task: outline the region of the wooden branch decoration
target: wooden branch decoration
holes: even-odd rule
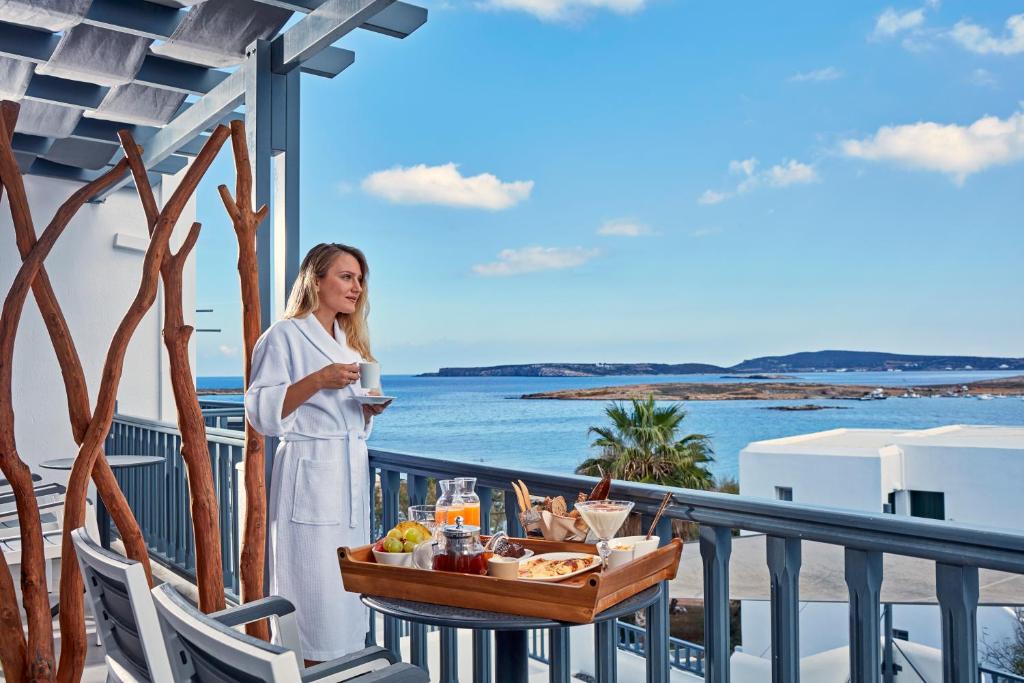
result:
[[[168,353],[172,387],[177,410],[177,419],[182,441],[181,454],[186,466],[195,546],[197,583],[200,608],[205,612],[219,611],[225,607],[222,555],[218,507],[204,419],[199,404],[190,364],[188,346],[193,328],[184,324],[182,294],[184,265],[199,236],[200,224],[195,222],[184,243],[176,254],[166,256],[161,267],[165,303],[163,337]],[[152,234],[159,219],[158,209],[142,158],[142,151],[126,131],[119,133]]]
[[[259,225],[265,219],[268,210],[265,205],[254,212],[252,206],[252,176],[243,121],[231,121],[231,132],[236,171],[236,191],[233,199],[225,185],[220,185],[218,189],[227,212],[232,220],[238,243],[238,267],[242,304],[244,372],[244,387],[249,388],[252,352],[261,331],[260,299],[256,255],[256,236]],[[245,424],[244,475],[246,498],[245,523],[240,563],[242,595],[243,602],[249,602],[264,597],[264,572],[267,525],[264,440],[246,418]],[[269,630],[266,620],[247,624],[247,632],[253,636],[269,640]]]
[[[108,349],[95,409],[70,477],[66,497],[62,551],[60,620],[62,643],[57,681],[72,683],[81,679],[86,649],[82,595],[83,589],[82,580],[74,561],[75,555],[69,532],[83,525],[85,513],[85,497],[89,475],[111,425],[117,392],[128,344],[136,328],[155,300],[161,266],[167,252],[169,237],[188,200],[229,134],[226,127],[218,125],[187,171],[184,178],[160,214],[144,259],[142,277],[136,296],[117,329]]]
[[[60,209],[23,261],[5,300],[0,320],[0,468],[11,483],[16,500],[21,538],[23,602],[28,622],[28,638],[20,677],[35,681],[51,681],[54,676],[53,635],[46,583],[41,521],[29,468],[18,456],[14,432],[14,416],[12,400],[13,356],[15,338],[26,298],[43,261],[78,209],[86,201],[117,181],[127,169],[127,162],[123,161],[98,179],[79,189]],[[11,149],[5,116],[0,116],[0,178],[7,189],[15,222],[31,223],[24,186]],[[19,619],[18,634],[3,633],[2,641],[15,640],[14,648],[4,647],[5,658],[18,649],[21,632]],[[10,667],[17,669],[18,664],[4,659],[5,672]],[[3,569],[9,578],[1,583],[12,584],[5,562]]]
[[[41,266],[32,285],[33,294],[55,352],[64,382],[73,437],[80,446],[92,416],[88,389],[82,364],[62,310],[51,285],[45,266]],[[99,457],[94,467],[92,478],[125,546],[127,556],[141,563],[151,586],[152,577],[147,545],[132,511],[105,457]],[[27,208],[20,212],[22,219],[13,221],[17,244],[23,260],[36,242],[36,237]],[[13,133],[20,107],[16,103],[4,101],[0,106],[9,133]]]

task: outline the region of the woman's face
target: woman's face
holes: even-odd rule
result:
[[[363,274],[359,263],[356,258],[347,253],[341,252],[333,259],[325,275],[319,280],[318,291],[320,308],[326,308],[337,314],[351,314],[355,312],[361,295],[363,291],[362,284]]]

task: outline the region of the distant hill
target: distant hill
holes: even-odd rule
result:
[[[640,375],[714,374],[723,372],[727,369],[714,365],[695,363],[678,364],[632,363],[611,364],[601,363],[539,363],[520,365],[505,365],[485,367],[441,368],[437,373],[425,373],[419,376],[446,377],[491,376],[548,377],[599,376]]]
[[[779,373],[835,371],[889,371],[1000,370],[1024,370],[1024,358],[1000,358],[969,356],[936,356],[836,350],[826,350],[750,359],[730,367],[699,363],[666,364],[654,363],[545,363],[491,366],[485,367],[457,367],[441,368],[437,373],[425,373],[419,376],[442,377],[501,376],[540,377],[712,374],[729,373]]]
[[[729,370],[739,372],[805,372],[846,370],[851,371],[884,371],[891,370],[914,371],[971,370],[1024,370],[1024,358],[1000,358],[969,356],[941,356],[894,354],[890,353],[835,350],[813,351],[780,356],[762,357],[746,360]]]

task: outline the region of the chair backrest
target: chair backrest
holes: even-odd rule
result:
[[[194,683],[299,683],[301,679],[300,667],[297,654],[293,651],[257,639],[224,625],[200,611],[170,585],[164,584],[153,589],[152,593],[173,672],[173,680]]]
[[[171,668],[144,569],[141,564],[107,551],[94,542],[83,527],[71,532],[79,565],[96,620],[101,640],[108,657],[138,680],[162,682],[172,680]]]

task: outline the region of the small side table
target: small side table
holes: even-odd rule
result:
[[[556,629],[582,625],[548,619],[445,606],[392,598],[363,595],[360,600],[367,606],[383,614],[416,623],[455,629],[490,630],[495,631],[495,654],[494,661],[498,663],[495,673],[495,683],[528,683],[528,658],[527,631],[534,629]],[[596,615],[592,624],[597,625],[631,614],[655,603],[662,595],[662,585],[658,584],[639,593]],[[457,662],[448,664],[457,667]]]
[[[151,466],[164,463],[165,459],[159,456],[143,455],[106,455],[106,459],[109,465],[113,469]],[[97,495],[97,523],[100,537],[99,542],[102,547],[109,548],[110,544],[109,515],[101,497]],[[44,461],[38,466],[48,469],[69,471],[73,468],[76,458],[61,458]]]

